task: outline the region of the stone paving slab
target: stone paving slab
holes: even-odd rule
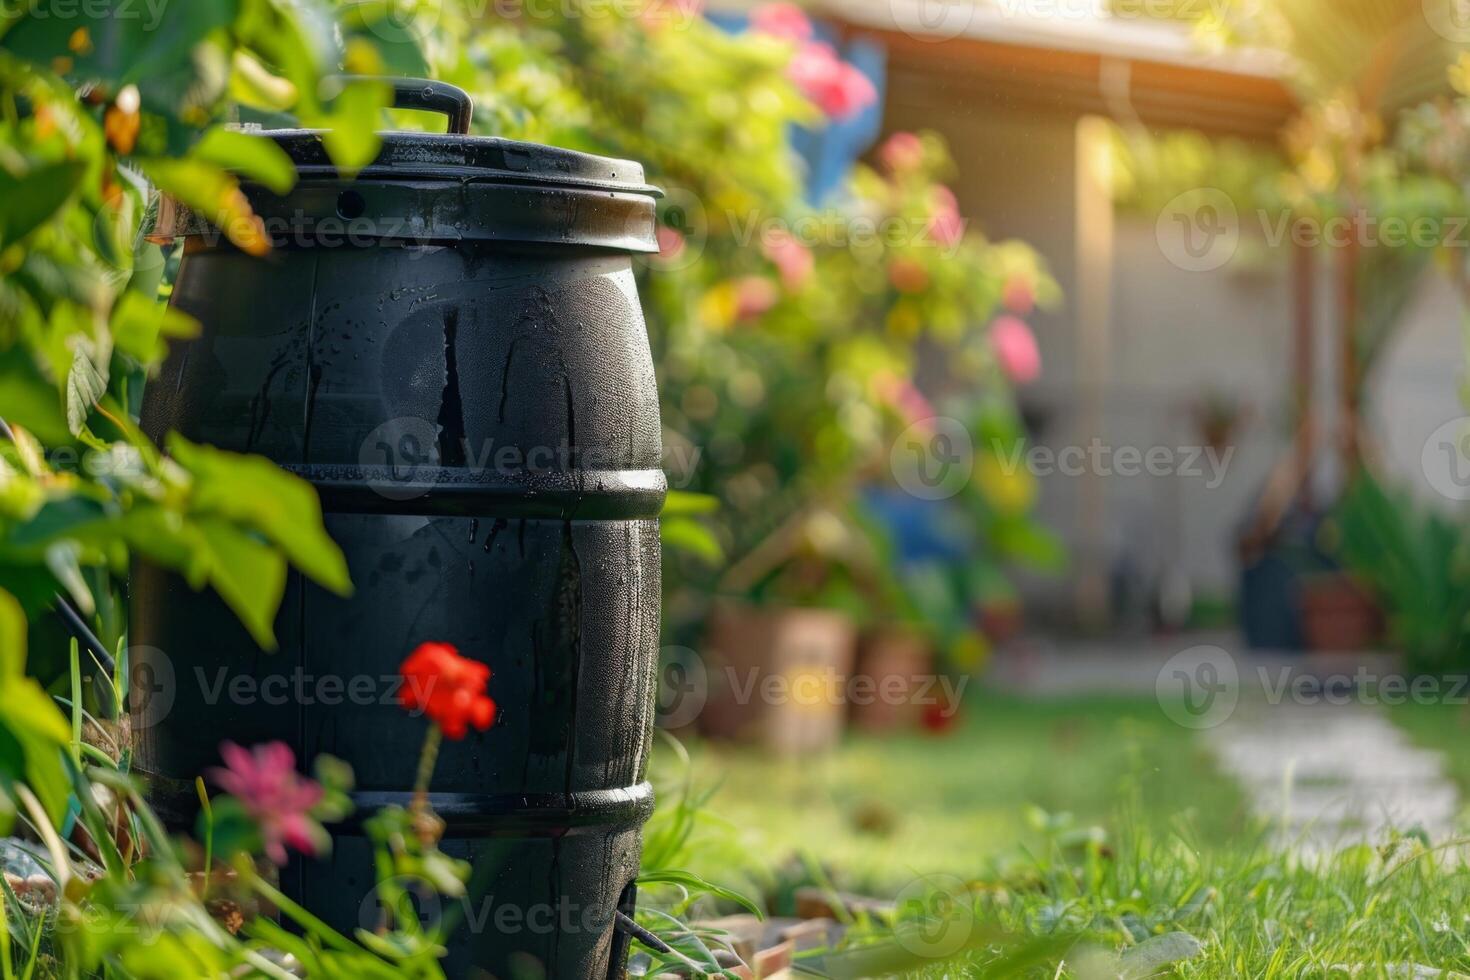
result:
[[[1276,823],[1280,840],[1293,846],[1321,851],[1358,843],[1382,843],[1391,830],[1421,829],[1436,843],[1451,838],[1460,808],[1459,792],[1445,776],[1440,753],[1417,747],[1376,708],[1360,705],[1308,705],[1285,703],[1244,705],[1227,722],[1203,734],[1224,770],[1243,785],[1255,813]]]

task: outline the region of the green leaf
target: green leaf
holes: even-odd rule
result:
[[[392,104],[391,86],[380,82],[356,81],[345,86],[333,101],[329,112],[319,121],[324,129],[322,140],[334,164],[344,175],[351,176],[375,159],[381,143],[377,130],[383,109]]]
[[[44,443],[54,446],[70,442],[72,437],[57,388],[43,377],[31,356],[23,348],[17,347],[0,354],[0,416],[13,424],[19,424],[30,430]]]
[[[710,514],[718,511],[720,506],[719,498],[713,495],[686,491],[672,490],[667,492],[663,509],[661,513],[663,517]]]
[[[363,38],[374,44],[381,58],[383,70],[387,73],[405,77],[426,78],[434,74],[416,38],[412,19],[405,20],[389,0],[353,0],[342,7],[338,16],[343,28],[352,38]]]
[[[675,885],[684,888],[692,893],[702,893],[709,894],[741,906],[759,918],[764,918],[763,911],[749,899],[732,890],[712,883],[691,872],[675,870],[651,871],[640,874],[637,880],[640,885],[663,884]]]
[[[269,251],[270,244],[261,223],[241,191],[237,179],[216,163],[196,158],[174,159],[156,157],[136,160],[140,169],[158,188],[194,210],[224,232],[233,244],[249,254],[259,256]]]
[[[710,528],[693,519],[685,517],[663,518],[660,529],[662,543],[668,549],[692,553],[709,564],[716,565],[724,560],[724,551],[718,539]]]
[[[155,364],[166,356],[167,346],[165,339],[180,339],[198,336],[199,324],[193,318],[141,292],[129,290],[120,296],[113,313],[110,327],[115,347],[145,365]]]
[[[19,747],[24,769],[22,773],[3,772],[11,780],[22,780],[30,786],[52,820],[60,820],[66,810],[71,784],[64,767],[62,753],[71,736],[66,720],[54,702],[35,679],[24,676],[12,676],[0,681],[0,702],[6,706],[0,724]],[[6,767],[14,765],[13,753],[4,753]]]
[[[208,582],[236,614],[262,649],[273,650],[277,646],[273,630],[273,622],[284,592],[287,569],[286,561],[280,552],[223,520],[208,519],[199,522],[203,551],[200,557],[206,564]]]
[[[104,79],[119,85],[178,74],[190,76],[192,50],[212,31],[226,27],[236,18],[238,0],[189,0],[183,3],[147,4],[132,0],[88,0],[85,18],[59,16],[59,9],[50,16],[26,17],[16,24],[0,45],[11,53],[50,68],[54,59],[66,58],[73,64],[68,76],[79,79]],[[79,26],[86,30],[88,47],[82,54],[74,50],[72,38]]]
[[[83,576],[79,561],[79,549],[75,542],[67,541],[57,541],[47,548],[45,553],[46,565],[53,575],[71,597],[84,615],[92,615],[96,608],[95,600]]]
[[[297,173],[292,160],[276,141],[266,137],[221,127],[214,127],[208,131],[191,152],[191,156],[222,168],[262,185],[278,195],[286,194],[295,184]]]
[[[8,246],[20,240],[56,214],[76,189],[85,171],[85,164],[79,161],[69,161],[40,167],[18,177],[0,169],[0,246]]]
[[[0,682],[23,675],[26,656],[27,634],[27,621],[19,601],[7,591],[0,589]]]
[[[110,344],[102,344],[84,337],[73,337],[73,362],[67,378],[66,391],[66,416],[68,429],[73,436],[80,434],[97,402],[106,392],[108,375],[108,361],[110,357]]]
[[[312,486],[277,467],[264,457],[231,453],[191,442],[176,433],[171,433],[166,446],[176,461],[193,476],[195,482],[191,499],[192,512],[215,515],[253,527],[284,551],[294,565],[319,584],[340,595],[350,594],[352,587],[345,557],[323,528],[320,502]]]

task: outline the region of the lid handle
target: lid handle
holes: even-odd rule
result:
[[[393,91],[392,108],[439,112],[448,116],[448,133],[464,135],[469,132],[474,105],[469,94],[459,87],[443,82],[425,79],[375,76],[339,75],[333,80],[344,84],[356,81],[368,81],[389,84]]]

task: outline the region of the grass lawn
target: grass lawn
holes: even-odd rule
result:
[[[1441,751],[1445,759],[1445,773],[1459,788],[1463,798],[1470,799],[1470,706],[1462,704],[1427,703],[1394,705],[1388,708],[1389,717],[1409,734],[1412,740],[1420,745]],[[1456,700],[1463,698],[1466,692],[1456,692]],[[1466,823],[1463,814],[1460,823]]]
[[[1123,805],[1146,815],[1150,827],[1161,832],[1177,827],[1213,840],[1242,831],[1246,812],[1236,787],[1213,773],[1211,763],[1188,732],[1166,720],[1151,697],[1026,700],[973,691],[967,695],[963,722],[944,736],[913,732],[882,737],[857,735],[828,757],[781,760],[755,750],[712,744],[689,746],[700,778],[721,781],[708,809],[737,827],[746,847],[777,865],[790,856],[810,853],[831,869],[838,886],[875,894],[892,894],[919,875],[942,870],[965,877],[982,877],[1044,839],[1049,829],[1111,824]]]
[[[705,874],[730,881],[732,868],[754,858],[771,868],[798,851],[815,856],[837,887],[900,897],[898,926],[854,923],[852,936],[872,935],[873,942],[827,952],[813,966],[834,977],[906,975],[936,978],[1010,976],[1083,980],[1153,975],[1188,978],[1447,977],[1470,973],[1470,871],[1414,838],[1347,849],[1329,858],[1307,859],[1274,846],[1269,831],[1247,817],[1238,789],[1218,774],[1191,734],[1167,722],[1151,699],[1099,698],[1029,701],[975,693],[964,726],[946,737],[855,738],[826,760],[773,763],[767,756],[726,746],[692,746],[698,778],[725,777],[708,806],[725,820],[727,845],[698,848]],[[1463,731],[1447,711],[1391,715],[1423,742],[1450,750],[1462,782],[1470,771],[1454,740]],[[764,895],[781,902],[765,877]]]

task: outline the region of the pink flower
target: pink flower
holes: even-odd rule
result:
[[[658,258],[665,260],[673,260],[678,258],[685,246],[684,236],[677,230],[671,227],[661,225],[656,228],[656,241],[659,247]]]
[[[219,749],[226,766],[210,768],[209,775],[218,786],[236,798],[258,825],[266,854],[277,866],[286,864],[286,845],[306,855],[316,855],[320,829],[309,812],[324,796],[321,786],[296,772],[293,752],[284,742],[276,741],[260,744],[249,750],[226,740]]]
[[[1023,384],[1035,380],[1041,374],[1041,358],[1038,346],[1032,331],[1024,321],[1012,315],[1002,315],[994,320],[991,326],[989,337],[992,349],[1001,368],[1014,383]]]
[[[762,238],[761,246],[763,254],[777,267],[783,286],[790,292],[799,291],[811,276],[814,268],[814,258],[809,250],[783,229],[775,229]]]
[[[752,275],[740,278],[735,284],[736,298],[736,318],[740,320],[752,319],[766,313],[779,299],[777,284],[765,276]]]
[[[965,224],[959,212],[956,198],[950,188],[938,184],[933,191],[933,206],[928,225],[928,232],[938,245],[946,248],[955,244],[963,237]]]
[[[772,2],[757,7],[750,17],[750,29],[755,32],[797,41],[808,41],[813,36],[813,27],[805,12],[796,4],[785,2]]]
[[[877,93],[870,80],[858,69],[838,57],[832,47],[824,42],[808,41],[798,48],[787,68],[787,75],[797,87],[830,118],[838,119],[845,118],[877,100]]]
[[[892,174],[905,173],[915,170],[922,164],[924,153],[922,141],[913,132],[894,132],[878,151],[879,162]]]
[[[885,402],[907,423],[925,433],[933,431],[933,420],[937,413],[929,401],[909,379],[885,372],[876,379],[875,383],[880,398]]]
[[[1034,310],[1035,298],[1034,289],[1030,281],[1019,276],[1013,276],[1006,281],[1003,289],[1002,302],[1005,308],[1010,312],[1023,316],[1029,315]]]

